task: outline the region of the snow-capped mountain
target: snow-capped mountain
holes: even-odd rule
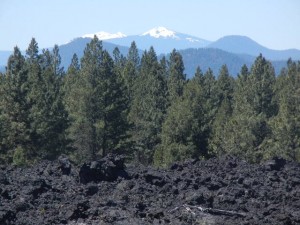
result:
[[[127,36],[128,35],[122,34],[124,33],[119,32],[112,34],[114,33],[110,33],[102,31],[100,32],[90,34],[86,34],[81,37],[86,38],[93,38],[95,34],[97,36],[99,40],[107,40],[117,38],[123,38]]]
[[[182,40],[186,40],[193,43],[198,43],[204,46],[201,47],[203,47],[210,43],[211,42],[197,37],[192,37],[192,36],[176,32],[168,29],[164,27],[156,27],[140,35],[143,36],[150,36],[154,38],[160,38],[171,39]]]
[[[156,27],[158,28],[154,28],[142,34],[141,36],[146,36],[148,35],[155,38],[171,38],[180,39],[178,38],[180,37],[176,36],[176,32],[166,29],[168,28],[162,27]]]
[[[204,69],[210,67],[217,73],[221,65],[226,63],[231,73],[236,74],[239,70],[242,64],[251,65],[254,59],[261,53],[269,60],[278,60],[273,61],[276,71],[280,71],[282,67],[286,64],[286,60],[290,57],[294,60],[300,60],[300,50],[295,49],[283,50],[276,50],[268,49],[247,37],[234,35],[224,37],[214,42],[212,42],[196,37],[171,30],[164,27],[157,27],[136,35],[127,35],[120,32],[117,33],[99,32],[91,34],[86,34],[81,37],[78,37],[67,43],[59,46],[62,60],[62,64],[66,69],[69,65],[74,52],[81,58],[87,43],[96,35],[101,40],[103,40],[103,48],[112,54],[114,48],[117,46],[123,55],[127,55],[128,49],[133,41],[135,41],[141,55],[144,50],[153,46],[157,55],[170,53],[174,48],[178,50],[182,53],[185,64],[187,74],[192,77],[197,65]],[[0,51],[0,72],[4,72],[8,57],[13,52],[9,51]]]
[[[126,46],[130,46],[133,40],[141,50],[146,50],[153,46],[157,54],[170,53],[174,48],[178,50],[190,48],[202,48],[210,44],[211,42],[200,38],[185,34],[180,33],[163,27],[156,27],[145,32],[141,34],[135,35],[131,35],[123,37],[112,38],[104,39],[108,42],[119,45]]]

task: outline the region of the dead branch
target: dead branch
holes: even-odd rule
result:
[[[199,210],[204,213],[208,213],[213,215],[217,215],[234,216],[245,217],[246,215],[245,213],[241,213],[234,211],[225,210],[209,208],[205,208],[200,206],[193,206],[185,204],[183,204],[183,205],[179,207],[175,207],[175,208],[169,211],[169,212],[173,212],[177,210],[182,207],[188,212],[194,215],[196,215],[196,213],[192,210],[194,209]]]

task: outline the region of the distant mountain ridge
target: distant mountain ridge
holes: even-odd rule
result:
[[[76,53],[79,59],[83,56],[84,50],[86,46],[91,40],[91,38],[77,38],[75,39],[69,43],[62,45],[59,46],[59,49],[61,57],[61,63],[64,68],[67,68],[70,64],[74,53]],[[103,48],[109,52],[112,57],[113,50],[117,47],[119,48],[121,54],[126,55],[127,55],[128,51],[128,47],[116,45],[105,41],[103,41]],[[140,50],[140,54],[142,53]]]
[[[261,52],[268,60],[286,60],[290,57],[295,60],[300,60],[300,50],[296,49],[280,50],[275,50],[264,47],[247,36],[233,35],[225,36],[213,42],[208,40],[174,31],[163,27],[156,27],[138,35],[127,35],[120,32],[113,34],[105,32],[98,32],[94,34],[100,39],[115,44],[129,47],[132,41],[136,42],[138,47],[142,50],[149,49],[150,46],[153,46],[158,54],[167,54],[174,49],[181,50],[193,48],[214,48],[223,50],[231,53],[258,56]],[[93,34],[88,34],[89,38],[93,36]],[[83,35],[85,38],[87,35]]]
[[[179,50],[190,48],[201,48],[207,46],[212,42],[200,38],[185,34],[173,31],[163,27],[157,27],[143,33],[139,35],[133,35],[122,37],[107,39],[105,40],[114,44],[129,47],[133,40],[135,41],[140,50],[144,50],[149,49],[152,45],[158,54],[166,54],[170,52],[175,48]],[[96,33],[95,35],[100,39],[103,40]],[[112,37],[116,34],[111,34]]]
[[[132,42],[135,41],[141,53],[153,46],[158,56],[169,54],[175,48],[182,54],[188,78],[193,76],[197,66],[201,67],[204,72],[209,66],[217,76],[219,68],[224,64],[227,64],[230,73],[234,76],[238,73],[242,65],[245,64],[250,67],[257,56],[261,53],[269,60],[271,60],[275,68],[277,74],[280,72],[281,68],[285,66],[286,62],[290,57],[294,60],[300,60],[300,51],[296,49],[282,50],[274,50],[264,47],[248,37],[236,35],[226,36],[214,42],[189,35],[173,31],[164,27],[156,27],[138,35],[129,35],[119,32],[113,34],[103,31],[90,34],[86,34],[81,37],[74,39],[68,43],[59,46],[62,60],[62,66],[66,69],[70,64],[72,56],[75,52],[81,59],[86,44],[90,42],[91,38],[95,35],[101,40],[103,40],[103,46],[111,55],[114,48],[118,47],[120,51],[123,55],[127,55],[128,50]],[[0,71],[4,71],[9,55],[13,52],[5,51],[0,51]]]
[[[214,48],[201,48],[197,49],[187,49],[179,51],[182,56],[185,67],[185,72],[188,78],[190,78],[194,76],[197,67],[199,66],[202,72],[206,72],[210,67],[215,75],[218,76],[222,65],[226,64],[228,68],[229,73],[235,78],[239,72],[240,73],[241,68],[244,64],[250,69],[256,58],[257,57],[243,54],[237,54]],[[279,74],[282,68],[286,67],[286,60],[281,60],[277,61],[271,61],[274,68],[276,74]]]
[[[300,51],[296,49],[280,50],[273,50],[265,47],[259,44],[248,37],[244,36],[234,35],[229,35],[231,36],[226,36],[221,38],[214,42],[213,42],[205,47],[208,48],[215,48],[219,49],[233,53],[240,54],[246,54],[250,55],[255,56],[259,55],[261,53],[262,55],[270,60],[282,60],[290,58],[290,57],[294,59],[300,60]]]

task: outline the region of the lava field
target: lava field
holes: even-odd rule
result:
[[[203,225],[222,224],[253,225],[257,224],[280,225],[293,225],[300,224],[300,163],[288,162],[283,159],[275,158],[262,164],[250,164],[235,157],[227,156],[205,160],[193,160],[175,164],[167,169],[158,169],[136,165],[127,165],[121,156],[109,155],[103,159],[77,166],[71,163],[67,157],[62,156],[56,161],[43,161],[32,167],[24,168],[0,165],[0,225],[56,224],[101,225],[111,224],[120,225],[177,224],[199,224]]]

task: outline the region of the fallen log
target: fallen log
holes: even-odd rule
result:
[[[201,211],[201,212],[210,214],[215,215],[235,216],[241,217],[245,217],[247,215],[244,213],[237,212],[235,211],[225,210],[209,208],[205,208],[200,206],[193,206],[185,204],[183,204],[183,205],[179,207],[175,207],[175,208],[169,211],[169,212],[173,212],[177,210],[182,207],[188,212],[194,215],[196,215],[196,213],[192,210],[195,209]]]

